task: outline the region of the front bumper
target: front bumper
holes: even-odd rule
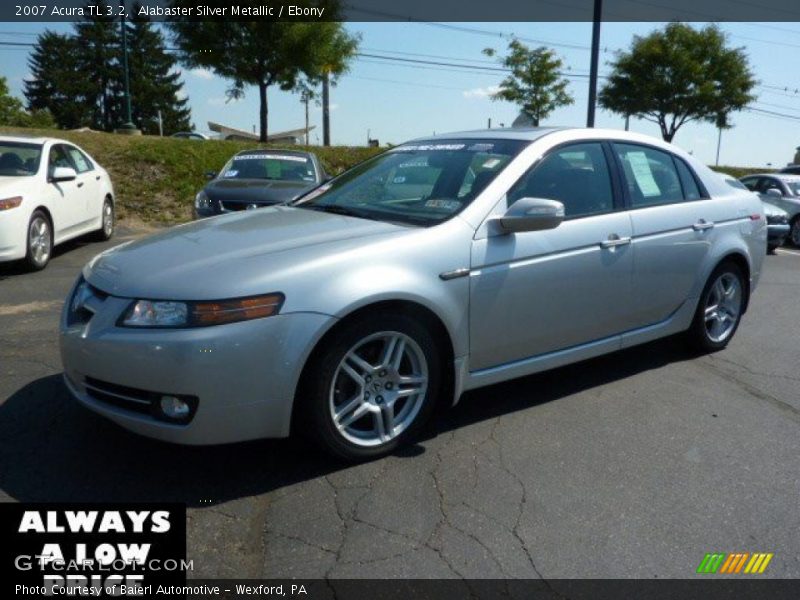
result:
[[[25,258],[26,252],[28,222],[30,217],[27,211],[23,210],[24,204],[21,206],[3,211],[0,211],[0,262],[9,261]]]
[[[271,437],[284,437],[289,434],[293,401],[301,370],[311,350],[334,318],[316,313],[294,313],[217,326],[185,329],[137,329],[117,327],[116,321],[132,300],[109,296],[94,306],[97,310],[87,323],[68,324],[68,301],[61,319],[60,346],[65,381],[70,391],[82,404],[134,432],[166,441],[195,445],[225,443]],[[142,398],[163,395],[189,396],[197,399],[197,407],[191,420],[185,424],[165,422],[141,407]],[[112,394],[97,394],[98,385]]]
[[[768,224],[768,244],[771,246],[775,245],[778,246],[783,244],[790,231],[790,225],[788,224]]]

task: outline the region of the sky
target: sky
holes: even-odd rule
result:
[[[368,137],[392,144],[435,133],[485,128],[490,118],[493,126],[510,125],[519,111],[513,104],[492,100],[491,93],[505,76],[502,72],[486,72],[414,63],[391,62],[360,56],[331,92],[331,136],[333,145],[365,145]],[[401,23],[346,23],[347,30],[361,37],[360,52],[418,60],[489,66],[499,66],[481,51],[488,46],[503,53],[512,34],[531,46],[546,45],[558,52],[570,74],[569,92],[574,96],[574,105],[557,109],[542,125],[586,126],[590,57],[591,23]],[[756,167],[781,166],[791,161],[800,140],[800,22],[784,23],[727,23],[720,26],[729,36],[730,45],[744,48],[759,84],[754,108],[784,116],[744,111],[733,115],[733,129],[722,132],[719,164]],[[252,131],[258,119],[258,91],[250,87],[241,101],[226,102],[225,91],[231,83],[207,71],[182,69],[184,91],[189,98],[195,130],[207,133],[209,120]],[[601,31],[600,76],[609,72],[615,50],[628,48],[634,35],[644,35],[665,24],[605,22]],[[679,130],[673,142],[708,164],[716,163],[718,131],[711,123],[689,124]],[[304,125],[304,108],[298,96],[270,87],[270,132],[299,128]],[[7,77],[11,93],[22,97],[22,82],[29,72],[27,61],[29,48],[0,46],[0,75]],[[0,23],[0,42],[33,42],[43,30],[70,31],[70,24]],[[321,108],[310,106],[311,144],[321,144]],[[623,129],[623,117],[598,109],[596,126]],[[630,130],[660,137],[657,125],[632,118]]]

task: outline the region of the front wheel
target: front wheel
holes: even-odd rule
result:
[[[791,227],[789,236],[792,243],[795,247],[800,247],[800,215],[795,216],[791,223]]]
[[[326,450],[346,460],[365,460],[385,455],[412,439],[428,419],[436,403],[440,381],[440,360],[435,341],[427,329],[411,317],[400,314],[378,314],[352,323],[335,333],[304,372],[305,382],[301,382],[300,419],[309,434]]]
[[[29,270],[36,271],[43,269],[46,267],[51,257],[53,245],[53,236],[50,222],[46,215],[38,210],[33,213],[29,222],[27,238],[27,247],[26,251],[25,262]]]
[[[724,349],[733,337],[739,325],[745,304],[745,284],[741,269],[734,263],[726,262],[717,267],[710,277],[701,295],[696,314],[688,333],[692,345],[702,352],[712,352]]]

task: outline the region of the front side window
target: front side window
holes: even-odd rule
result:
[[[746,178],[741,180],[741,181],[747,189],[753,192],[757,192],[759,189],[759,178],[755,177]]]
[[[50,174],[56,168],[75,168],[66,153],[63,145],[53,145],[50,150],[48,165]]]
[[[614,207],[612,184],[609,169],[601,142],[572,144],[553,151],[532,167],[509,191],[507,195],[508,206],[525,197],[557,200],[564,204],[566,218],[594,215],[612,211]]]
[[[685,199],[679,175],[672,157],[669,153],[643,146],[615,143],[613,146],[622,165],[624,177],[633,208],[644,207],[679,202],[683,202]]]
[[[764,178],[761,191],[764,193],[771,189],[776,189],[781,195],[785,195],[783,189],[779,181],[773,178]]]
[[[317,179],[316,173],[312,159],[308,155],[274,152],[247,152],[233,157],[223,169],[219,176],[223,179],[253,179],[291,181],[314,183]]]
[[[0,142],[0,176],[30,176],[35,174],[38,170],[42,152],[42,146],[37,144],[10,142]]]
[[[455,139],[415,142],[399,146],[357,166],[299,199],[294,205],[298,207],[350,215],[369,219],[390,221],[416,225],[430,226],[447,220],[468,206],[529,142],[524,140],[484,140]]]
[[[795,196],[800,196],[800,180],[795,181],[785,181],[785,183],[791,193]]]

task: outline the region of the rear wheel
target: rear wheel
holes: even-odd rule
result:
[[[305,384],[301,385],[300,420],[305,431],[326,450],[346,460],[364,460],[382,456],[414,438],[428,419],[435,405],[440,383],[440,359],[434,340],[429,331],[409,316],[393,314],[376,314],[346,326],[334,334],[304,371]]]
[[[28,268],[35,271],[45,268],[51,258],[53,243],[52,227],[48,218],[42,211],[37,210],[33,213],[29,222],[27,238],[27,247],[25,261]]]
[[[113,203],[110,198],[106,198],[103,203],[100,229],[95,234],[95,236],[98,241],[105,241],[110,239],[113,235],[115,227],[115,215]]]
[[[699,350],[706,352],[713,352],[725,348],[733,337],[739,325],[744,307],[745,295],[745,284],[741,269],[733,262],[725,262],[717,267],[710,277],[701,296],[693,323],[688,332],[691,343]]]

